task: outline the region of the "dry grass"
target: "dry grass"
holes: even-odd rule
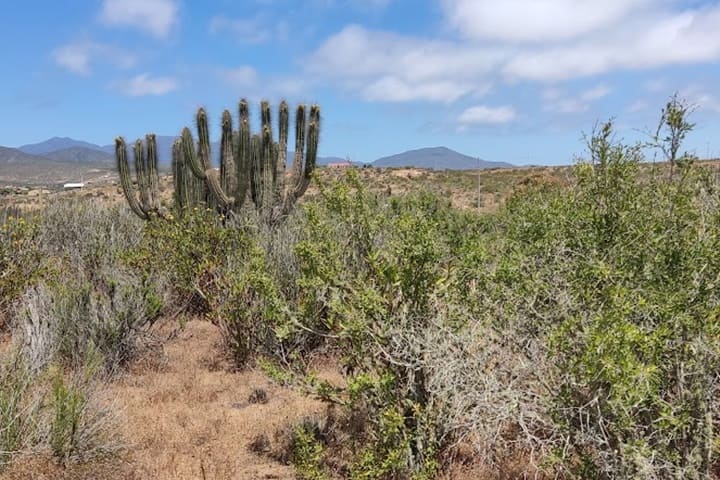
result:
[[[251,452],[248,447],[262,433],[269,437],[297,418],[322,411],[322,405],[290,390],[273,385],[262,373],[255,371],[232,373],[222,356],[219,330],[208,322],[192,321],[166,348],[167,363],[159,368],[148,366],[128,376],[115,387],[115,393],[127,410],[126,436],[134,445],[127,472],[137,478],[169,479],[190,478],[229,479],[289,479],[294,478],[293,469]],[[249,399],[257,389],[265,390],[267,403],[251,403]]]
[[[153,352],[132,364],[128,373],[110,386],[110,393],[123,412],[126,420],[123,433],[130,447],[124,458],[63,467],[44,456],[19,458],[0,476],[0,480],[93,480],[148,479],[159,480],[202,479],[225,480],[288,480],[296,478],[293,467],[276,462],[278,450],[284,449],[282,433],[289,431],[300,419],[315,416],[321,419],[327,408],[320,402],[309,399],[302,394],[274,384],[260,371],[235,372],[223,353],[219,329],[208,322],[193,320],[182,329],[166,321],[154,332],[168,339],[162,353]],[[471,480],[523,478],[520,460],[517,467],[510,462],[494,472],[477,465],[470,456],[458,460],[439,480]],[[334,363],[325,358],[312,363],[317,367],[325,366],[318,373],[323,378],[340,381],[339,373],[326,365]],[[265,401],[257,401],[258,391],[265,392]]]
[[[179,333],[166,324],[159,333],[173,337],[165,346],[163,361],[145,359],[135,363],[127,374],[109,388],[126,417],[123,434],[130,445],[129,454],[110,463],[98,463],[60,468],[46,458],[20,458],[0,476],[2,480],[41,479],[79,480],[84,479],[153,479],[157,480],[196,479],[295,479],[293,468],[251,451],[251,443],[264,433],[269,439],[299,418],[323,412],[323,405],[298,393],[273,384],[259,371],[232,372],[222,355],[218,328],[204,321],[191,321]],[[250,399],[258,388],[266,392],[267,401],[252,403]]]
[[[44,456],[19,458],[0,476],[0,480],[39,480],[202,479],[225,480],[296,479],[294,469],[275,460],[285,455],[282,433],[290,431],[304,417],[324,418],[326,406],[297,392],[274,384],[261,372],[253,370],[235,372],[223,352],[219,329],[208,322],[193,320],[182,329],[167,321],[157,327],[156,335],[167,339],[162,352],[154,351],[132,364],[129,371],[111,385],[109,393],[121,410],[125,419],[123,434],[130,447],[124,458],[63,467]],[[440,480],[472,480],[524,478],[523,461],[500,464],[491,471],[475,462],[471,455],[461,455]],[[336,370],[327,366],[335,363],[332,359],[323,357],[312,362],[320,377],[341,383],[342,378]],[[258,401],[258,392],[264,392],[264,401]]]

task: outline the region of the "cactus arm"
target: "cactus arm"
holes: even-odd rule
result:
[[[173,196],[176,208],[179,212],[183,210],[187,207],[187,203],[184,200],[184,180],[183,176],[184,172],[184,165],[182,161],[182,157],[180,143],[179,139],[176,139],[173,144],[172,149],[172,162],[171,164],[173,176],[173,185],[174,187]]]
[[[115,141],[116,145],[115,152],[121,186],[125,196],[132,211],[142,219],[147,220],[149,217],[140,207],[134,190],[132,186],[132,182],[130,176],[130,169],[127,157],[127,150],[125,142],[122,137],[117,137]]]
[[[301,104],[297,106],[295,121],[295,147],[293,163],[291,171],[290,185],[285,189],[282,200],[282,210],[283,214],[289,212],[295,202],[296,198],[295,194],[298,190],[303,175],[306,128],[307,117],[305,104]]]
[[[222,188],[219,173],[213,169],[206,170],[206,183],[212,193],[214,198],[221,207],[226,208],[230,206],[234,203],[235,199],[226,195]]]
[[[256,207],[261,206],[262,174],[262,141],[260,135],[256,134],[252,136],[251,143],[250,183],[251,197]]]
[[[196,119],[198,138],[198,157],[204,171],[212,169],[211,153],[207,115],[203,107],[197,111]]]
[[[301,104],[297,107],[296,116],[296,126],[295,147],[292,176],[294,188],[297,184],[303,173],[303,159],[305,143],[306,125],[306,106]]]
[[[264,101],[261,103],[262,119],[262,148],[261,199],[260,207],[263,214],[269,214],[272,210],[274,202],[273,196],[275,189],[275,181],[277,177],[276,167],[277,167],[272,129],[270,107],[268,102]]]
[[[140,195],[140,207],[147,215],[151,210],[149,172],[146,153],[142,141],[138,139],[135,143],[133,148],[137,178],[137,182]]]
[[[238,135],[237,178],[236,191],[235,195],[236,203],[236,209],[239,209],[244,204],[250,183],[252,164],[252,157],[251,136],[249,118],[249,110],[247,100],[241,99],[239,106],[239,128]]]
[[[276,175],[275,182],[275,190],[273,195],[276,202],[282,202],[284,195],[287,158],[288,129],[289,125],[289,114],[287,102],[283,100],[280,105],[279,110],[278,122],[279,138],[276,157],[277,158],[275,171]]]
[[[318,105],[313,105],[310,110],[310,118],[307,132],[305,157],[303,170],[301,175],[295,179],[294,189],[283,207],[285,214],[291,209],[297,199],[301,197],[306,191],[312,178],[312,175],[316,166],[320,126],[320,109]],[[298,148],[302,151],[302,146],[295,146]]]
[[[229,110],[223,111],[222,124],[221,149],[221,166],[220,170],[221,184],[222,189],[232,195],[235,195],[237,191],[237,169],[234,156],[232,118]]]
[[[187,197],[189,201],[188,206],[197,206],[205,203],[208,195],[208,190],[205,183],[205,172],[199,162],[196,153],[194,140],[190,131],[186,126],[182,132],[179,140],[180,148],[180,153],[184,167],[184,172],[185,184],[188,189]]]
[[[174,197],[177,210],[181,211],[190,207],[195,201],[190,197],[193,193],[192,188],[192,184],[194,177],[186,164],[182,149],[182,141],[178,138],[173,142],[172,157],[172,164],[174,187]]]
[[[198,158],[200,163],[204,170],[204,176],[208,189],[217,205],[223,208],[231,206],[234,202],[234,198],[225,193],[220,176],[212,166],[210,141],[207,115],[204,109],[200,108],[196,116],[197,129],[198,133]],[[230,157],[232,157],[232,127],[230,122],[229,139],[225,141],[229,151]],[[236,172],[232,171],[233,175]]]
[[[185,127],[182,132],[181,139],[182,152],[184,156],[186,165],[189,166],[193,174],[199,179],[204,180],[205,178],[205,171],[195,152],[195,143],[189,128]]]
[[[149,205],[152,210],[159,211],[160,209],[159,174],[158,168],[157,145],[155,133],[146,135],[147,163],[148,183],[150,204]]]
[[[296,191],[295,195],[297,199],[304,194],[312,178],[312,175],[316,166],[319,140],[321,118],[319,105],[313,105],[310,110],[310,120],[308,128],[308,132],[306,142],[306,149],[304,171],[301,188]]]

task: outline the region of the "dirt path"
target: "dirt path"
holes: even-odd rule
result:
[[[256,454],[248,447],[259,435],[265,434],[272,444],[276,432],[303,416],[321,412],[323,405],[288,389],[273,384],[259,371],[231,372],[222,357],[219,332],[213,325],[202,321],[192,321],[165,345],[163,362],[141,361],[111,387],[111,391],[123,413],[125,439],[131,443],[129,451],[120,461],[107,465],[91,465],[65,470],[46,463],[36,464],[20,461],[0,477],[13,479],[125,479],[182,480],[189,479],[226,480],[295,479],[293,469],[274,460],[267,455]],[[264,390],[267,403],[252,403],[249,399],[255,390]]]

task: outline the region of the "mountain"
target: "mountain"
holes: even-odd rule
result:
[[[0,166],[8,166],[19,165],[42,161],[42,158],[35,155],[28,154],[18,149],[0,146]]]
[[[158,162],[161,167],[170,167],[172,160],[172,146],[177,136],[156,135],[156,139],[158,158]],[[100,150],[110,155],[114,160],[115,154],[115,144],[110,144],[100,147],[96,147]],[[135,139],[125,138],[129,156],[132,162],[132,149]],[[211,150],[213,153],[213,158],[215,158],[215,152],[217,152],[219,147],[219,143],[211,143]]]
[[[28,154],[18,149],[0,146],[0,184],[51,185],[60,185],[67,182],[76,182],[81,180],[90,181],[113,178],[115,174],[114,164],[110,164],[106,161],[88,163],[76,161],[52,160],[44,156]]]
[[[88,163],[114,163],[115,149],[115,144],[101,146],[87,142],[66,137],[54,137],[39,143],[24,145],[15,149],[27,154],[43,156],[52,161],[58,161]],[[170,167],[172,160],[172,146],[177,136],[156,135],[158,162],[161,167]],[[331,156],[332,157],[318,157],[318,165],[324,165],[330,163],[344,161],[343,158]],[[213,156],[213,164],[218,163],[220,142],[211,142],[211,149]],[[132,147],[135,139],[126,138],[128,153],[132,160]],[[288,151],[288,164],[292,164],[293,152]]]
[[[445,147],[431,147],[407,151],[402,153],[381,158],[371,163],[375,167],[408,167],[423,168],[441,170],[445,169],[462,170],[476,169],[509,168],[514,166],[504,162],[491,162],[465,155]]]
[[[89,164],[103,164],[114,165],[114,155],[99,150],[82,147],[72,147],[50,152],[42,155],[43,157],[53,161]]]
[[[103,150],[103,147],[94,144],[65,137],[54,137],[39,143],[24,145],[17,148],[19,150],[25,153],[35,155],[42,155],[60,150],[76,147],[81,147],[93,150]]]

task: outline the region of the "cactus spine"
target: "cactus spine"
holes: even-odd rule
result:
[[[278,141],[274,140],[270,104],[264,100],[260,106],[261,126],[260,133],[252,134],[248,101],[241,99],[238,109],[239,130],[233,131],[232,115],[226,109],[221,116],[220,170],[213,168],[207,112],[201,107],[196,116],[198,142],[194,140],[190,129],[184,128],[180,137],[173,143],[173,163],[174,195],[176,208],[180,211],[203,203],[224,213],[237,213],[251,200],[263,220],[274,222],[284,218],[307,189],[316,165],[320,123],[320,107],[313,104],[308,115],[306,105],[298,105],[295,117],[295,150],[292,168],[287,168],[287,150],[289,127],[289,106],[284,100],[278,108]],[[142,218],[149,218],[149,213],[159,211],[159,203],[156,143],[154,135],[148,135],[146,139],[147,151],[139,140],[135,145],[135,165],[138,178],[139,200],[132,189],[126,155],[124,141],[117,139],[116,154],[123,187],[131,209]]]
[[[134,148],[135,169],[137,178],[138,194],[136,194],[131,177],[129,163],[127,157],[127,149],[124,139],[120,137],[116,138],[116,157],[122,189],[132,210],[142,219],[149,219],[152,214],[161,214],[160,209],[159,180],[157,161],[157,155],[156,138],[154,134],[147,134],[145,144],[140,140],[135,141]]]

